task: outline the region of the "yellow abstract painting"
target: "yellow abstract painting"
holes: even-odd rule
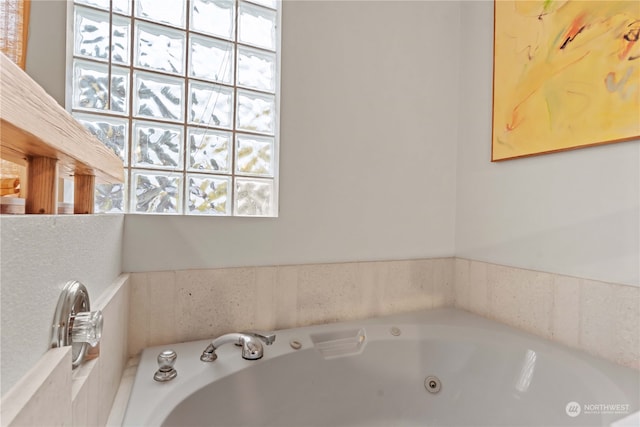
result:
[[[640,133],[640,0],[611,1],[555,0],[530,1],[495,0],[492,161],[496,161],[638,138]]]

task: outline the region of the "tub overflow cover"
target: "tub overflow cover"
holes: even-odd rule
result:
[[[441,388],[441,383],[439,379],[435,376],[427,376],[424,383],[426,390],[434,394],[439,392]]]

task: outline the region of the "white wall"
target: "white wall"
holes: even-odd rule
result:
[[[455,160],[458,123],[458,48],[460,41],[459,2],[289,1],[283,4],[280,190],[280,218],[270,219],[126,216],[123,262],[124,270],[134,272],[179,269],[318,262],[418,258],[453,255],[454,249],[455,191]]]
[[[469,1],[462,4],[462,32],[466,35],[461,46],[460,107],[460,130],[457,165],[456,255],[460,257],[605,281],[639,285],[640,278],[640,146],[638,141],[620,143],[490,164],[492,85],[493,2],[489,1]]]
[[[29,24],[29,34],[26,63],[26,72],[36,81],[61,105],[65,106],[66,40],[67,31],[66,26],[67,4],[66,0],[36,0],[31,2]]]
[[[61,216],[4,216],[0,219],[0,264],[1,344],[0,359],[2,384],[1,389],[3,394],[34,365],[49,347],[53,317],[61,289],[69,280],[79,280],[86,286],[91,299],[94,303],[122,272],[120,258],[122,241],[123,215]]]
[[[65,283],[70,280],[80,280],[86,285],[91,298],[95,301],[122,271],[121,256],[124,216],[5,216],[0,217],[0,256],[1,336],[1,393],[3,394],[34,365],[49,347],[52,320],[60,292]],[[66,1],[31,1],[31,10],[26,72],[62,105],[64,105],[65,83]]]

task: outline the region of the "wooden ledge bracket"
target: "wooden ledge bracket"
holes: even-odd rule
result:
[[[0,92],[2,98],[0,104],[0,158],[28,166],[27,198],[24,209],[27,214],[57,214],[57,175],[75,176],[75,213],[93,213],[93,189],[95,183],[117,183],[124,182],[123,161],[57,103],[52,97],[29,76],[2,53],[0,53]]]
[[[95,176],[91,175],[86,175],[76,174],[74,177],[74,214],[90,214],[94,213]]]
[[[25,213],[30,214],[45,214],[52,215],[57,213],[57,190],[58,176],[57,159],[45,157],[33,157],[28,159],[27,173],[28,175],[28,188],[25,206]]]

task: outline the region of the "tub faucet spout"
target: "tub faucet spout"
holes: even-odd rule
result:
[[[263,347],[261,340],[268,345],[272,344],[275,340],[275,334],[271,333],[251,332],[243,333],[229,333],[216,338],[206,348],[201,355],[200,360],[206,362],[214,362],[217,358],[216,349],[225,344],[232,343],[242,347],[242,358],[249,360],[256,360],[263,357]]]

